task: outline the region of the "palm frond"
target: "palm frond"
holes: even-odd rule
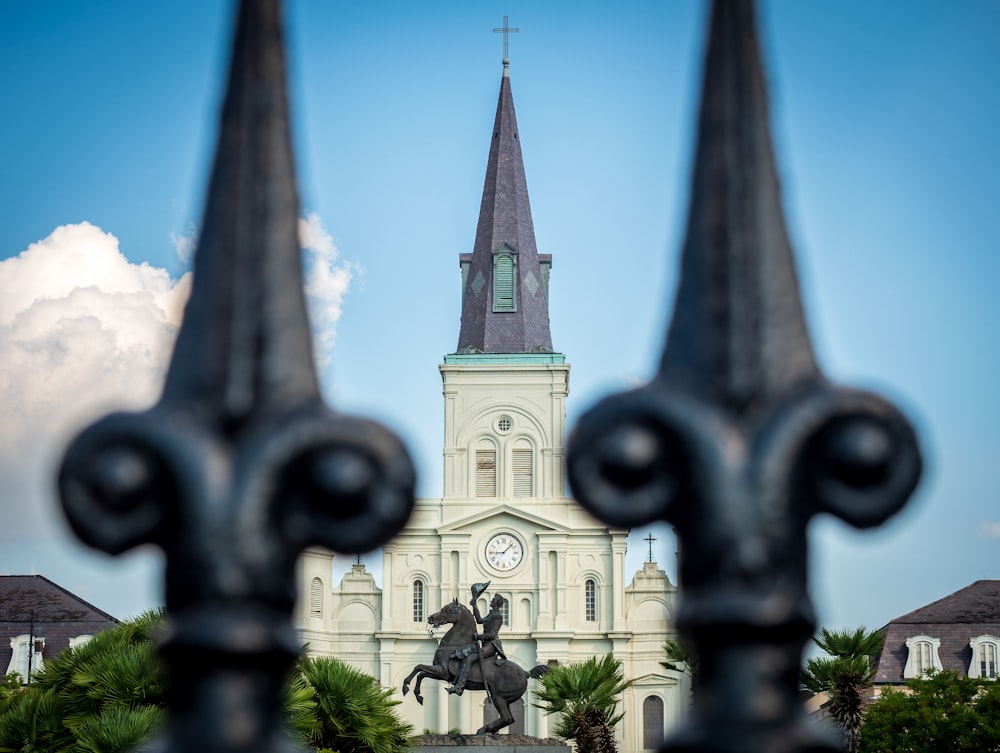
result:
[[[860,626],[854,629],[830,630],[824,627],[813,639],[817,646],[831,657],[845,657],[874,656],[881,652],[884,641],[884,634],[878,630],[870,630],[864,626]]]
[[[162,724],[165,717],[165,710],[152,706],[142,706],[137,708],[115,707],[97,716],[92,716],[82,723],[75,731],[76,742],[70,749],[71,753],[127,753],[152,738]]]
[[[616,711],[620,694],[633,683],[630,679],[625,681],[621,662],[609,654],[600,658],[594,657],[583,662],[554,667],[549,673],[539,678],[540,687],[533,693],[540,703],[532,704],[548,713],[558,715],[553,733],[563,739],[576,741],[579,753],[591,753],[581,739],[605,740],[605,735],[596,733],[594,725],[612,728],[624,715]]]
[[[315,730],[305,732],[307,740],[316,747],[336,750],[340,753],[396,753],[407,750],[411,746],[412,726],[400,720],[393,708],[400,702],[392,698],[392,691],[384,688],[372,677],[336,659],[330,658],[305,659],[300,662],[301,675],[314,691],[315,711],[317,722]]]

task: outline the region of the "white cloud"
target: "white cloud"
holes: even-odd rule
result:
[[[121,254],[115,237],[86,222],[61,227],[17,256],[0,262],[0,429],[0,503],[3,522],[0,539],[17,539],[27,534],[51,534],[56,514],[52,480],[63,448],[75,432],[111,408],[142,409],[157,399],[190,286],[190,274],[172,281],[166,271],[146,264],[132,264]]]
[[[1000,522],[982,522],[980,528],[980,535],[985,538],[989,538],[1000,539]]]
[[[191,272],[174,281],[164,269],[130,262],[121,252],[117,238],[86,222],[62,226],[15,257],[0,261],[0,521],[0,548],[28,532],[51,534],[57,513],[53,479],[63,448],[76,432],[111,409],[140,410],[153,404],[159,395],[190,288]],[[307,286],[317,358],[321,368],[329,363],[336,327],[356,267],[339,259],[339,253],[317,214],[300,221],[301,243],[306,250]]]
[[[86,222],[80,224],[59,226],[46,238],[31,245],[18,256],[0,262],[0,324],[9,325],[15,316],[30,309],[37,300],[60,300],[77,289],[93,286],[107,294],[145,293],[162,309],[166,320],[178,325],[182,312],[183,300],[177,298],[176,284],[165,270],[145,264],[131,264],[119,251],[117,238]]]
[[[124,614],[150,607],[156,571],[148,554],[137,555],[112,566],[107,558],[89,553],[69,536],[57,503],[54,479],[65,445],[79,430],[110,410],[141,410],[157,401],[191,285],[191,272],[174,281],[164,269],[132,263],[121,253],[117,238],[85,222],[62,226],[15,257],[0,261],[0,572],[25,573],[34,569],[52,576],[71,589],[89,596],[93,588],[96,602]],[[329,361],[335,330],[355,267],[338,259],[338,252],[318,216],[312,215],[299,223],[308,274],[307,290],[312,312],[314,343],[321,364]],[[184,238],[173,238],[181,258],[194,248],[197,233],[193,226]]]
[[[182,235],[171,233],[170,238],[175,247],[176,252],[180,261],[186,265],[190,264],[197,246],[198,238],[198,232],[193,222],[190,222],[186,234]]]
[[[355,275],[362,271],[358,265],[338,259],[340,255],[332,238],[317,214],[311,213],[299,221],[299,232],[300,244],[306,252],[306,282],[305,287],[312,326],[314,351],[320,373],[325,372],[331,361],[337,323],[342,313],[343,300]]]

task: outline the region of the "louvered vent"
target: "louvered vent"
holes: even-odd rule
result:
[[[511,256],[502,255],[496,258],[494,272],[494,311],[514,311],[514,262]]]
[[[313,578],[310,584],[309,611],[310,617],[315,618],[322,618],[323,597],[322,590],[322,581],[318,578]]]
[[[476,454],[476,476],[475,497],[496,497],[497,493],[496,451],[492,449],[477,449]]]
[[[533,454],[531,449],[514,449],[512,455],[513,485],[513,497],[533,497]]]

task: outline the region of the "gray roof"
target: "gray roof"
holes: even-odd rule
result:
[[[920,634],[941,640],[938,654],[943,668],[967,674],[972,658],[972,651],[969,642],[972,637],[983,635],[1000,636],[1000,580],[980,580],[938,600],[890,621],[883,629],[886,638],[883,650],[878,659],[874,683],[879,684],[896,684],[904,682],[903,673],[907,657],[906,639]]]
[[[68,647],[70,639],[83,635],[93,635],[119,623],[114,617],[70,592],[41,575],[0,575],[0,675],[6,670],[11,658],[10,639],[30,632],[46,639],[42,658],[49,659]]]
[[[539,263],[508,69],[505,62],[491,143],[475,241],[472,254],[460,257],[470,265],[463,296],[462,317],[457,352],[512,353],[552,352],[546,288]],[[505,245],[516,253],[515,295],[516,311],[493,312],[493,252]]]

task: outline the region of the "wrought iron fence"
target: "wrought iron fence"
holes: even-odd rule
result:
[[[659,370],[648,386],[603,400],[583,418],[570,439],[568,471],[576,499],[599,518],[618,527],[667,520],[679,531],[682,592],[677,625],[699,652],[699,684],[690,720],[666,749],[784,753],[837,749],[808,723],[796,696],[802,651],[816,624],[807,586],[806,527],[812,515],[825,510],[860,528],[878,525],[904,505],[920,477],[920,453],[911,426],[891,405],[873,394],[831,386],[817,366],[807,331],[782,212],[768,125],[767,95],[750,0],[717,0],[712,10],[688,225],[676,304]],[[160,647],[172,674],[171,718],[157,747],[180,750],[251,751],[289,748],[280,717],[282,680],[300,650],[290,620],[295,598],[294,562],[302,549],[315,543],[343,553],[366,552],[390,539],[405,524],[413,504],[414,470],[398,438],[371,421],[336,414],[320,398],[311,352],[296,231],[298,202],[289,132],[280,0],[242,0],[218,145],[194,268],[194,285],[160,402],[144,414],[113,414],[84,431],[68,449],[59,479],[64,508],[79,538],[112,554],[150,541],[165,549],[168,629]]]

